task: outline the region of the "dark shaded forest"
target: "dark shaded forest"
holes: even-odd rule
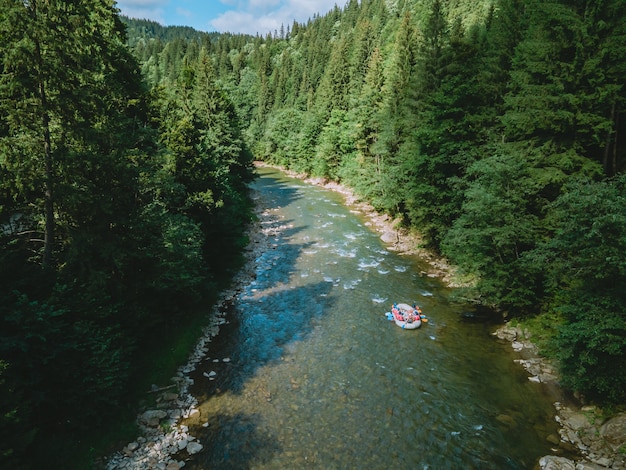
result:
[[[242,233],[251,211],[245,188],[252,179],[251,157],[352,187],[360,197],[423,236],[425,246],[453,262],[467,286],[461,295],[502,311],[508,318],[531,319],[543,328],[542,352],[558,362],[564,386],[599,404],[626,401],[626,29],[626,4],[621,0],[352,0],[302,24],[295,22],[265,36],[201,33],[184,27],[166,28],[152,22],[117,17],[112,1],[22,2],[3,0],[0,18],[0,270],[0,368],[1,450],[5,456],[18,455],[36,436],[37,429],[50,429],[62,419],[78,429],[122,400],[138,350],[214,295],[245,240]]]
[[[246,245],[245,228],[252,214],[247,185],[253,178],[252,156],[245,144],[235,109],[216,81],[211,58],[201,53],[193,65],[193,77],[182,75],[169,88],[150,88],[142,77],[139,63],[128,48],[126,31],[113,1],[87,0],[64,2],[1,0],[0,11],[0,456],[3,468],[58,468],[82,464],[70,461],[63,448],[46,448],[58,435],[77,442],[86,431],[102,430],[134,412],[139,396],[151,388],[145,370],[167,367],[143,356],[176,343],[173,338],[204,314],[237,268],[241,251]],[[61,454],[62,466],[50,456],[54,452]]]

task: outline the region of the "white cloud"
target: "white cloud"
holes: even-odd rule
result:
[[[215,17],[210,12],[214,10],[217,0],[190,0],[175,2],[171,0],[118,0],[118,7],[124,15],[135,18],[154,20],[164,25],[190,21],[190,25],[198,27],[203,22],[207,29],[223,32],[241,33],[266,35],[268,33],[280,30],[281,26],[290,27],[294,20],[299,22],[304,23],[315,14],[324,14],[331,10],[335,4],[343,6],[347,0],[218,0],[221,4],[227,7],[226,11]],[[216,11],[224,11],[222,6]]]
[[[126,16],[133,18],[147,19],[159,22],[160,23],[165,24],[164,15],[164,7],[168,2],[168,0],[117,0],[117,6],[122,12]]]
[[[281,26],[290,27],[294,20],[299,22],[304,23],[315,14],[324,14],[331,10],[338,2],[334,0],[248,0],[237,2],[238,8],[226,12],[209,22],[210,25],[218,31],[225,32],[256,34],[264,35],[268,33],[280,30]],[[219,0],[225,4],[232,4],[236,2],[229,0]]]
[[[252,9],[266,8],[270,7],[273,8],[276,6],[281,4],[281,0],[249,0],[249,7]]]

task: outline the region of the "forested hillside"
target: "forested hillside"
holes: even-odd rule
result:
[[[144,383],[145,351],[164,349],[188,322],[211,309],[211,302],[237,266],[239,254],[246,241],[243,231],[251,215],[247,187],[253,176],[251,155],[244,142],[233,106],[216,83],[211,60],[202,54],[171,87],[150,90],[142,78],[139,64],[129,49],[125,30],[113,1],[83,0],[74,2],[1,0],[0,5],[0,467],[9,468],[70,468],[82,465],[65,455],[60,466],[53,454],[64,454],[63,447],[52,449],[64,435],[87,453],[86,434],[98,430],[103,435],[108,424],[119,426],[127,409],[133,417],[139,391],[144,396],[151,383]],[[147,368],[167,370],[166,366],[151,360]]]
[[[219,35],[119,18],[113,0],[62,2],[0,0],[0,459],[17,469],[24,455],[52,435],[94,429],[114,417],[110,411],[128,405],[128,388],[140,371],[137,358],[143,350],[167,339],[213,296],[236,262],[251,209],[246,189],[253,177],[251,157],[346,184],[378,209],[399,218],[406,227],[420,232],[429,248],[450,259],[473,286],[464,294],[514,317],[533,318],[549,333],[544,352],[559,360],[564,384],[595,401],[624,402],[626,390],[626,6],[622,0],[352,0],[303,24],[294,23],[266,36]]]
[[[199,45],[191,41],[176,46],[179,56],[173,57],[171,43],[146,55],[156,40],[147,38],[136,50],[142,59],[142,73],[152,86],[166,86],[202,54],[207,54],[221,84],[234,103],[255,157],[290,169],[345,183],[377,208],[401,219],[406,226],[422,233],[428,246],[451,260],[473,286],[466,294],[511,316],[534,317],[550,338],[543,350],[560,361],[564,384],[591,399],[620,401],[626,398],[626,159],[626,4],[620,0],[570,1],[521,0],[449,1],[350,0],[343,6],[309,20],[306,24],[294,23],[264,37],[225,35]]]

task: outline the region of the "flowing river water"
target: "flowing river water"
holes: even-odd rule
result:
[[[271,169],[259,169],[260,177],[253,185],[269,207],[276,230],[271,247],[258,257],[256,277],[236,298],[228,314],[229,323],[211,343],[209,355],[194,375],[193,394],[199,399],[199,412],[188,425],[204,447],[184,468],[283,469],[300,468],[345,469],[532,469],[540,456],[550,453],[547,436],[555,433],[553,398],[543,385],[530,382],[525,371],[512,361],[515,357],[510,345],[496,342],[487,324],[464,322],[462,314],[473,308],[451,300],[452,290],[424,274],[423,260],[387,251],[379,236],[366,226],[366,217],[345,207],[340,194],[297,180]],[[430,321],[417,330],[402,330],[384,317],[393,302],[418,303]]]

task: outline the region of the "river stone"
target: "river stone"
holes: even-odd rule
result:
[[[626,412],[617,415],[609,420],[601,426],[600,433],[606,442],[615,450],[626,445]]]
[[[588,415],[584,413],[574,413],[569,416],[567,423],[569,427],[577,431],[584,429],[591,428],[592,424]]]
[[[576,470],[605,470],[609,468],[614,468],[612,469],[617,470],[618,467],[611,467],[611,463],[609,461],[605,461],[606,465],[602,465],[584,460],[576,463]]]
[[[551,433],[551,434],[547,436],[546,440],[550,443],[554,445],[559,445],[561,441],[559,436],[553,433]]]
[[[515,427],[517,423],[515,421],[510,415],[503,414],[499,414],[501,415],[496,416],[496,420],[503,424],[504,424],[510,427]]]
[[[388,231],[382,234],[380,238],[384,243],[394,243],[398,241],[398,236],[396,232]]]
[[[497,329],[493,334],[500,339],[508,342],[512,342],[517,340],[519,331],[516,327],[513,327],[506,325]]]
[[[197,453],[201,451],[203,447],[201,443],[195,442],[189,442],[187,445],[187,452],[192,455]]]
[[[140,422],[146,425],[151,427],[155,427],[159,425],[161,419],[167,417],[167,413],[162,410],[149,410],[145,412],[140,416]]]
[[[541,470],[576,470],[576,466],[574,461],[563,457],[553,456],[545,456],[540,459],[539,463]]]

